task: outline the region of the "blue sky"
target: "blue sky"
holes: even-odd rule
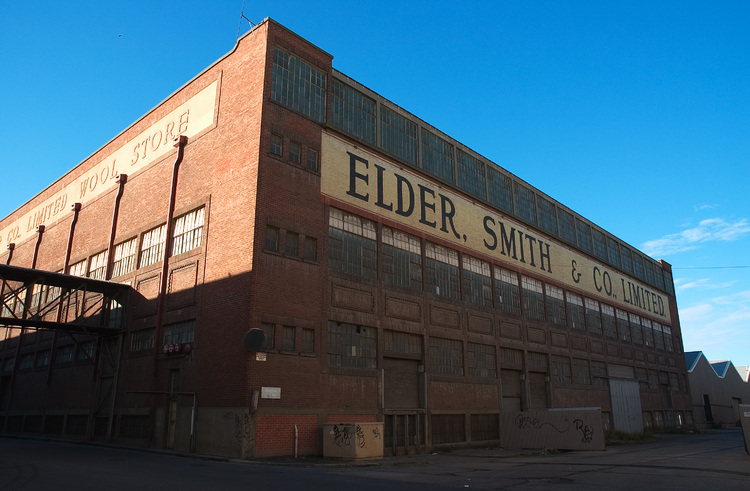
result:
[[[543,1],[451,2],[418,0],[409,2],[252,1],[246,3],[244,15],[256,23],[269,16],[333,55],[334,67],[467,145],[635,247],[673,265],[685,351],[702,350],[710,360],[731,359],[735,365],[750,365],[750,90],[750,2],[740,1]],[[250,24],[239,19],[243,0],[170,2],[154,1],[105,2],[73,1],[0,2],[0,62],[4,68],[0,83],[0,176],[0,216],[5,216],[46,187],[232,48],[239,32],[244,33]]]

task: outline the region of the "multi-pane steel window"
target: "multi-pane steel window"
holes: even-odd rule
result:
[[[482,306],[492,307],[492,294],[491,271],[489,263],[467,255],[462,255],[463,279],[463,294],[464,300]]]
[[[670,352],[674,352],[674,347],[671,329],[669,326],[663,325],[662,327],[664,336],[664,340],[666,351]]]
[[[618,338],[622,341],[630,342],[632,338],[630,330],[628,316],[627,312],[616,308],[616,316],[617,324]]]
[[[515,211],[516,216],[530,223],[535,224],[537,223],[537,216],[535,198],[535,193],[530,189],[517,182],[513,182]]]
[[[583,298],[579,295],[571,292],[566,292],[568,322],[569,328],[580,330],[585,330],[584,318],[585,318]]]
[[[399,355],[405,355],[411,358],[417,358],[421,359],[422,349],[422,335],[414,334],[398,331],[388,330],[384,330],[384,351],[391,354],[396,353]]]
[[[572,382],[572,375],[570,358],[556,355],[551,355],[552,373],[553,376],[558,383],[563,383],[568,384]]]
[[[629,314],[630,325],[632,338],[633,342],[637,344],[643,344],[643,330],[640,321],[640,316],[633,314]]]
[[[266,350],[275,348],[275,324],[271,323],[262,323],[261,328],[265,334],[265,340],[262,349],[266,349]]]
[[[539,352],[529,351],[527,354],[527,362],[529,370],[540,372],[547,372],[548,364],[548,355],[544,353]]]
[[[143,234],[141,242],[140,258],[139,267],[142,267],[157,263],[163,259],[165,243],[166,225],[162,225]]]
[[[329,218],[329,267],[334,270],[350,274],[359,278],[370,279],[377,279],[377,253],[376,240],[377,236],[375,222],[366,219],[331,207]]]
[[[457,148],[457,156],[456,160],[457,164],[458,183],[458,187],[472,195],[481,198],[485,198],[485,179],[484,170],[485,166],[482,162],[471,155]]]
[[[439,137],[423,129],[421,132],[422,154],[422,167],[426,172],[447,182],[454,183],[454,171],[453,146]]]
[[[391,154],[413,165],[417,165],[417,125],[409,120],[384,106],[381,104],[380,109],[381,148]]]
[[[432,373],[447,375],[464,376],[463,359],[463,342],[459,340],[455,340],[432,337],[429,342],[430,368]]]
[[[654,321],[652,324],[654,339],[654,345],[656,349],[663,350],[665,349],[664,339],[662,325]]]
[[[513,213],[513,197],[512,182],[511,178],[503,174],[499,171],[491,167],[487,167],[488,195],[488,201],[500,209],[509,213]]]
[[[364,326],[330,321],[328,327],[327,357],[329,366],[336,367],[351,367],[372,369],[376,368],[377,356],[376,329]]]
[[[607,386],[607,377],[606,364],[603,362],[594,361],[590,361],[590,367],[592,382],[593,385],[602,386]]]
[[[579,247],[586,252],[593,253],[593,245],[591,231],[591,226],[587,223],[577,218],[576,219],[577,243]]]
[[[173,344],[194,342],[195,320],[188,320],[164,326],[163,341],[164,344]]]
[[[643,337],[644,345],[653,348],[654,346],[654,335],[652,326],[651,321],[645,318],[642,318],[641,321],[643,332]]]
[[[636,277],[640,279],[644,279],[643,259],[637,252],[633,252],[633,273]]]
[[[573,383],[580,384],[591,384],[591,380],[589,368],[589,364],[588,360],[584,359],[580,359],[574,358],[572,361],[572,379]]]
[[[497,368],[495,346],[473,343],[467,343],[467,361],[468,375],[473,377],[492,378],[497,378]]]
[[[592,228],[594,252],[595,256],[604,261],[608,261],[607,238],[602,232],[595,228]]]
[[[73,361],[75,357],[75,345],[71,344],[58,348],[56,352],[55,359],[55,364],[62,364],[69,363]]]
[[[619,243],[614,239],[608,236],[607,240],[608,260],[614,266],[620,268],[620,252]]]
[[[519,289],[518,276],[515,272],[495,266],[494,271],[496,298],[495,306],[502,311],[509,314],[517,315],[521,314],[520,296]]]
[[[605,304],[601,304],[602,322],[603,331],[605,336],[612,338],[617,338],[617,332],[615,315],[615,311],[613,307],[609,305]]]
[[[364,141],[374,145],[376,141],[376,106],[375,101],[333,77],[331,85],[331,125]]]
[[[544,307],[543,285],[541,281],[522,275],[521,279],[522,293],[522,304],[524,316],[531,319],[544,320],[545,316]]]
[[[272,75],[271,99],[287,106],[319,122],[325,122],[326,74],[295,56],[276,47],[274,54],[274,59]]]
[[[205,207],[202,207],[176,218],[174,227],[172,255],[177,255],[200,247],[202,243]]]
[[[459,263],[457,251],[430,242],[426,242],[425,277],[426,284],[425,289],[430,292],[449,298],[458,300],[460,298],[459,281]]]
[[[523,362],[523,351],[515,349],[509,348],[500,348],[499,351],[500,362],[504,367],[511,368],[522,368]]]
[[[602,334],[601,315],[600,316],[599,302],[585,297],[585,305],[586,325],[589,332],[598,334]]]
[[[572,213],[558,207],[557,209],[557,213],[559,229],[559,234],[560,238],[569,244],[576,245],[576,240],[575,219]]]
[[[81,277],[86,276],[86,260],[83,260],[70,266],[69,269],[68,274],[74,276],[79,276]]]
[[[91,257],[89,263],[89,268],[88,277],[96,279],[105,279],[105,274],[107,262],[107,251],[105,250]]]
[[[131,342],[130,351],[138,351],[153,350],[154,344],[154,336],[155,328],[148,329],[131,332]]]
[[[112,272],[112,277],[117,277],[128,273],[134,270],[135,266],[137,249],[137,238],[134,238],[116,245],[114,251],[114,258]]]
[[[558,230],[556,214],[556,208],[555,204],[541,196],[537,196],[538,212],[538,222],[540,227],[544,230],[556,236],[558,235]]]
[[[418,237],[384,226],[382,230],[382,260],[383,278],[385,282],[395,285],[420,289],[422,285],[421,242]]]
[[[566,319],[565,306],[564,289],[545,283],[545,290],[546,296],[545,300],[546,310],[546,319],[556,325],[565,326],[567,322]]]
[[[633,268],[631,250],[627,247],[623,246],[620,251],[621,251],[622,268],[625,272],[629,273],[633,273]]]

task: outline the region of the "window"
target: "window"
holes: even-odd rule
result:
[[[75,352],[75,345],[67,345],[57,349],[55,359],[55,364],[63,364],[72,362],[74,360]]]
[[[585,330],[584,315],[584,305],[583,298],[579,295],[570,292],[566,292],[567,306],[568,322],[569,328],[580,330]]]
[[[622,265],[622,269],[626,272],[632,274],[633,270],[632,258],[631,251],[628,247],[622,246],[620,250],[621,256]]]
[[[524,316],[531,319],[544,320],[545,316],[544,305],[543,287],[541,281],[523,275],[521,276],[522,284],[522,304]]]
[[[293,55],[276,47],[274,54],[274,60],[272,76],[271,99],[287,106],[321,123],[325,122],[326,74]]]
[[[515,212],[516,216],[532,224],[536,224],[537,220],[537,216],[535,200],[535,193],[530,189],[515,181],[514,184]]]
[[[496,300],[496,306],[502,311],[506,313],[517,315],[521,314],[518,277],[516,273],[499,267],[494,267],[495,288],[497,297]]]
[[[334,270],[350,274],[362,279],[377,279],[377,271],[376,227],[374,222],[331,207],[329,218],[329,267]]]
[[[559,237],[569,244],[576,245],[575,217],[569,212],[559,207],[557,209],[558,215]]]
[[[538,222],[540,227],[544,230],[556,236],[558,235],[558,230],[556,214],[556,208],[555,204],[541,196],[537,196],[538,210]]]
[[[640,323],[640,316],[633,314],[629,314],[631,332],[633,343],[639,344],[643,344],[643,331],[642,327]]]
[[[313,262],[317,261],[317,239],[310,237],[306,236],[304,239],[304,259],[308,261],[313,261]]]
[[[330,321],[328,325],[328,365],[335,367],[351,367],[372,369],[376,368],[376,329],[364,326]]]
[[[433,134],[427,131],[423,128],[421,132],[422,152],[422,167],[426,172],[447,182],[454,183],[454,173],[453,146],[444,140]]]
[[[574,358],[572,361],[572,379],[573,383],[580,384],[591,384],[591,379],[588,360],[584,359],[578,359]]]
[[[603,386],[607,386],[607,378],[606,365],[604,362],[592,361],[590,363],[590,368],[592,380],[592,385]]]
[[[616,319],[618,335],[619,339],[622,341],[630,342],[632,338],[629,325],[627,312],[623,311],[619,309],[616,309]]]
[[[91,257],[89,263],[89,269],[88,276],[95,279],[105,279],[105,274],[107,262],[107,251],[105,250],[96,255]]]
[[[287,231],[285,239],[285,254],[288,256],[298,257],[299,253],[299,234],[295,232]]]
[[[557,382],[563,384],[568,384],[572,382],[572,375],[570,359],[562,356],[552,355],[551,359],[552,365],[552,375]]]
[[[139,268],[154,264],[163,259],[165,239],[166,229],[166,225],[162,225],[147,232],[143,235],[141,243],[140,260]]]
[[[608,237],[607,242],[608,258],[610,263],[614,266],[620,268],[620,252],[619,243],[615,239]]]
[[[546,295],[545,299],[546,313],[546,320],[556,325],[565,326],[566,324],[565,306],[564,293],[563,289],[549,284],[545,284],[545,289]]]
[[[589,332],[598,334],[602,334],[602,327],[599,306],[599,302],[588,298],[584,298],[585,306],[586,325]]]
[[[463,277],[463,292],[464,300],[479,305],[492,307],[492,290],[490,264],[486,262],[467,255],[462,255]]]
[[[578,243],[579,248],[589,253],[593,253],[593,247],[591,231],[591,226],[587,223],[577,218],[576,219],[576,228]]]
[[[484,164],[479,160],[475,158],[471,155],[457,148],[457,156],[458,186],[463,190],[474,196],[481,198],[485,198],[485,185]]]
[[[163,344],[171,344],[188,343],[194,341],[194,336],[195,320],[190,320],[167,325],[164,326],[163,340]]]
[[[282,328],[282,342],[281,349],[287,351],[295,351],[295,334],[296,328],[293,326],[284,325]]]
[[[384,106],[380,105],[381,146],[385,151],[413,165],[417,165],[417,125],[409,120]]]
[[[674,347],[671,330],[670,326],[663,325],[662,328],[663,330],[665,347],[668,352],[674,352]]]
[[[376,144],[376,106],[375,101],[349,86],[334,78],[331,84],[331,125],[371,144]]]
[[[289,161],[295,164],[299,165],[301,162],[301,148],[299,143],[292,141],[289,146]]]
[[[271,323],[262,323],[261,328],[265,333],[265,341],[261,349],[269,350],[275,348],[275,325]]]
[[[93,361],[94,356],[96,347],[93,341],[83,343],[79,344],[78,347],[76,359],[79,361]]]
[[[271,153],[278,156],[283,156],[283,136],[275,133],[271,133],[270,151]]]
[[[130,350],[135,352],[140,351],[153,350],[154,346],[154,335],[155,329],[152,328],[131,332],[131,343]]]
[[[612,306],[605,304],[601,304],[602,320],[602,324],[604,335],[608,337],[616,339],[617,337],[617,332],[615,314],[615,310]]]
[[[136,253],[137,249],[137,238],[133,238],[115,246],[114,251],[114,256],[112,277],[117,277],[128,273],[134,270],[135,266]]]
[[[499,352],[501,364],[506,367],[513,368],[522,368],[523,360],[523,351],[509,348],[500,348]]]
[[[18,365],[19,370],[31,369],[34,365],[34,353],[28,353],[20,356],[19,367]]]
[[[307,169],[314,172],[318,172],[318,151],[311,149],[307,149],[307,159],[306,161]]]
[[[39,368],[48,366],[50,361],[50,350],[45,350],[37,352],[35,360],[35,367]]]
[[[422,335],[414,334],[398,331],[384,330],[384,351],[390,354],[394,353],[414,359],[422,359]]]
[[[302,335],[301,346],[301,353],[314,353],[315,339],[315,333],[314,329],[303,328],[301,331]]]
[[[70,266],[68,272],[69,275],[82,277],[86,276],[86,260],[83,260]]]
[[[279,246],[279,228],[271,226],[266,226],[265,244],[264,246],[266,251],[278,252]]]
[[[382,230],[382,265],[384,281],[390,284],[418,289],[422,288],[422,275],[421,242],[418,237],[384,226]]]
[[[459,340],[455,340],[432,337],[430,340],[430,368],[433,373],[445,375],[464,376],[463,359],[463,342]]]
[[[604,261],[608,261],[607,237],[599,230],[593,227],[592,232],[593,238],[594,252],[595,256]]]
[[[425,289],[432,293],[456,300],[460,299],[459,284],[459,269],[458,252],[427,241],[426,246],[425,273],[426,275],[426,282]]]
[[[173,236],[173,242],[172,255],[176,256],[183,253],[200,247],[202,243],[204,219],[204,206],[178,217],[175,221]]]
[[[492,378],[497,378],[497,370],[495,348],[494,346],[472,343],[467,343],[468,367],[468,375],[473,377]]]
[[[491,167],[487,167],[488,189],[488,199],[493,205],[506,212],[513,213],[513,201],[512,182],[511,178],[505,175]]]
[[[650,320],[643,318],[641,320],[643,332],[644,344],[649,347],[654,348],[654,334],[651,322]]]

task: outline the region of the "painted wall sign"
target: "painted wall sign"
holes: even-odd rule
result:
[[[160,159],[174,149],[173,142],[174,138],[183,134],[191,138],[213,125],[219,83],[217,80],[124,145],[79,177],[67,184],[64,188],[38,204],[30,211],[18,218],[0,232],[0,251],[4,250],[8,243],[20,243],[35,235],[36,227],[43,224],[48,226],[67,216],[73,203],[79,202],[85,205],[116,186],[116,178],[119,173],[132,174]]]
[[[619,273],[609,266],[593,261],[559,242],[506,217],[496,210],[462,197],[449,188],[427,180],[404,168],[393,164],[365,150],[324,132],[322,140],[322,193],[328,196],[493,258],[498,262],[512,265],[548,278],[553,281],[584,290],[591,296],[670,322],[668,298],[661,293]]]

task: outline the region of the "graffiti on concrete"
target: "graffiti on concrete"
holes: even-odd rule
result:
[[[334,425],[332,430],[334,437],[334,443],[341,448],[342,444],[348,446],[352,443],[351,442],[352,434],[350,425]]]
[[[593,436],[593,428],[585,423],[580,419],[573,420],[573,422],[577,430],[581,432],[582,436],[581,442],[585,443],[591,443]]]
[[[377,439],[377,440],[381,439],[381,435],[378,427],[374,427],[372,430],[372,433],[373,439]]]
[[[522,430],[535,429],[539,430],[545,427],[548,427],[560,433],[565,433],[571,430],[581,432],[581,443],[591,443],[594,435],[594,430],[592,426],[587,424],[581,419],[575,419],[572,423],[566,418],[563,419],[561,426],[557,426],[550,421],[543,421],[539,418],[526,415],[522,413],[518,413],[514,423],[517,428]]]

